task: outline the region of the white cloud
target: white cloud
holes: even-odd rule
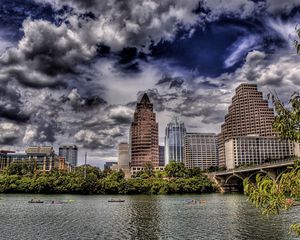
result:
[[[251,50],[259,48],[261,46],[259,46],[261,39],[258,35],[248,35],[237,40],[230,48],[231,53],[230,54],[227,58],[224,63],[225,67],[228,68],[233,66],[238,62],[240,61],[242,57],[243,57]]]

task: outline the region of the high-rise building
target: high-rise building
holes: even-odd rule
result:
[[[256,134],[260,136],[274,136],[275,134],[272,129],[272,124],[274,120],[274,114],[273,109],[268,107],[268,101],[263,98],[262,92],[259,92],[256,84],[242,84],[235,89],[235,95],[232,99],[232,103],[228,109],[228,113],[225,117],[225,121],[221,128],[221,132],[218,136],[218,144],[219,164],[220,168],[225,166],[225,142],[229,139],[239,136],[245,136],[253,134]]]
[[[285,159],[293,156],[297,156],[297,145],[289,140],[284,140],[274,136],[268,137],[261,137],[253,135],[249,136],[235,137],[230,139],[225,142],[225,149],[226,169],[232,169],[239,166],[246,165],[258,165],[267,162]]]
[[[191,168],[198,167],[204,170],[209,168],[218,166],[217,140],[216,133],[186,133],[185,138],[184,159],[184,163],[186,167]]]
[[[129,151],[129,144],[125,142],[123,142],[118,145],[118,168],[121,169],[129,169],[130,160]]]
[[[158,124],[156,121],[156,115],[153,111],[153,105],[150,101],[148,95],[145,93],[142,98],[141,101],[137,103],[137,105],[130,131],[130,147],[131,167],[143,167],[145,163],[149,162],[152,163],[153,167],[159,167],[159,158],[158,135]]]
[[[72,166],[76,167],[78,162],[78,147],[75,145],[64,145],[59,147],[59,156],[64,157]]]
[[[163,146],[159,146],[159,166],[165,166],[165,147]]]
[[[178,118],[176,118],[168,124],[165,130],[165,164],[168,164],[170,161],[183,162],[184,158],[184,137],[186,133],[186,129],[184,125],[184,123],[179,121]]]
[[[108,170],[114,168],[112,167],[117,166],[118,162],[110,161],[109,162],[105,162],[104,167],[104,169]]]

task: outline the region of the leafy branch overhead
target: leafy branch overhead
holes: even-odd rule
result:
[[[292,141],[299,142],[300,140],[300,97],[299,92],[295,92],[291,97],[290,101],[289,102],[289,106],[286,107],[282,101],[278,98],[276,94],[270,94],[269,97],[272,101],[276,113],[275,120],[273,124],[273,127],[275,131],[279,133],[279,134],[282,138],[291,140]]]

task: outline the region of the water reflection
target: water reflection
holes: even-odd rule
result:
[[[159,239],[160,237],[161,216],[160,203],[159,199],[155,196],[145,196],[132,196],[129,200],[129,204],[128,209],[129,213],[128,216],[130,219],[128,226],[130,227],[131,231],[131,239]]]
[[[1,195],[0,208],[0,239],[20,239],[25,240],[37,239],[48,240],[52,239],[69,240],[103,239],[107,240],[146,239],[172,239],[179,240],[184,239],[227,240],[250,240],[254,239],[261,240],[278,240],[297,239],[287,233],[291,223],[300,221],[300,209],[296,208],[289,212],[276,216],[266,217],[261,215],[259,211],[248,202],[245,196],[232,194],[228,195],[215,194],[199,195],[140,196],[121,196],[125,199],[125,203],[109,203],[108,200],[112,198],[120,198],[120,196],[113,196],[41,195],[36,197],[43,199],[75,199],[76,203],[62,205],[40,204],[28,204],[28,200],[32,199],[33,195]],[[189,204],[186,200],[193,199],[204,200],[204,204]]]

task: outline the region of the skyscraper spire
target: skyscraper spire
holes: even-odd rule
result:
[[[147,94],[148,93],[144,93],[142,98],[140,102],[141,103],[151,103],[149,98]]]

